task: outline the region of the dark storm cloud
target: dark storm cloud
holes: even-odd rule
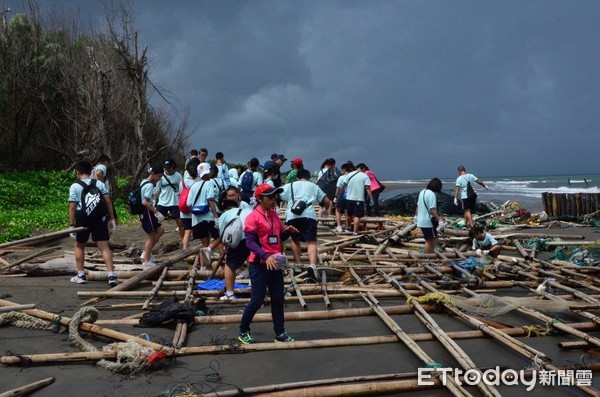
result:
[[[230,161],[244,162],[254,155],[265,161],[271,152],[283,152],[290,158],[301,156],[312,171],[327,157],[367,162],[382,178],[424,178],[432,176],[454,176],[457,165],[463,164],[481,176],[597,172],[597,157],[600,95],[599,74],[600,3],[589,1],[313,1],[272,1],[141,1],[135,4],[136,21],[152,59],[151,76],[157,84],[172,92],[181,104],[191,109],[191,125],[198,127],[190,142],[195,147],[207,146],[212,152],[223,151]]]

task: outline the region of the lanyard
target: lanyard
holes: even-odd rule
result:
[[[271,235],[274,235],[274,222],[272,222],[269,220],[268,213],[263,211],[263,213],[262,214],[269,225],[271,229]],[[270,214],[270,211],[269,212]]]

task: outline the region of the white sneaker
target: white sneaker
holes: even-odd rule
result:
[[[152,255],[151,256],[150,261],[153,262],[157,262],[158,260],[157,258]],[[144,252],[142,252],[141,256],[140,254],[140,259],[144,260]]]
[[[246,269],[242,271],[235,277],[239,279],[242,278],[248,278],[249,276],[248,270]]]
[[[222,301],[233,301],[237,299],[235,295],[228,295],[226,292],[226,294],[220,297],[219,300]]]
[[[142,266],[148,266],[146,267],[156,266],[156,263],[151,260],[152,261],[144,262],[143,262]]]
[[[70,279],[71,282],[79,284],[86,284],[87,282],[86,274],[81,276],[77,275]]]
[[[340,227],[342,226],[339,226],[335,227],[332,231],[335,233],[340,233],[344,230]]]

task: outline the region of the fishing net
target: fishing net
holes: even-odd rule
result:
[[[457,296],[451,296],[441,293],[431,293],[418,298],[411,298],[406,302],[410,305],[412,299],[420,303],[443,303],[460,309],[468,313],[481,316],[492,317],[507,313],[520,307],[524,307],[543,312],[552,313],[560,312],[569,310],[569,306],[567,302],[544,300],[534,297],[499,297],[488,294],[480,294],[474,297],[469,298]]]

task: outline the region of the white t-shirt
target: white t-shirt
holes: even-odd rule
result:
[[[346,175],[346,181],[348,188],[346,198],[347,200],[360,201],[365,201],[365,187],[371,185],[370,179],[365,173],[358,171],[354,171]]]
[[[309,181],[301,180],[286,184],[282,187],[283,191],[280,195],[281,199],[287,202],[286,209],[286,220],[288,221],[292,219],[303,218],[308,218],[317,220],[317,216],[313,205],[310,204],[321,202],[326,196],[324,192],[314,183]],[[306,202],[308,206],[299,216],[291,212],[291,208],[293,204],[292,195],[292,187],[293,189],[294,201],[302,200]]]
[[[432,191],[427,189],[423,189],[420,193],[417,200],[418,211],[417,218],[417,226],[421,228],[432,228],[431,217],[432,217],[431,210],[433,209],[437,209],[437,201],[435,193]]]

